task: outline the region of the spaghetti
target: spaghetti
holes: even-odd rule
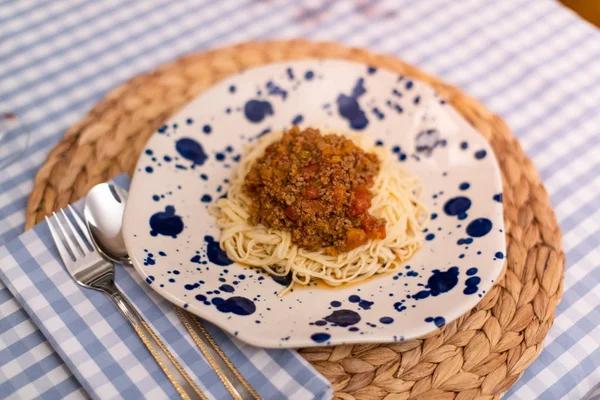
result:
[[[247,151],[231,181],[227,196],[212,205],[210,210],[222,232],[220,244],[231,260],[262,269],[273,275],[282,277],[291,276],[291,283],[280,295],[284,294],[296,284],[307,285],[317,278],[332,286],[362,281],[374,275],[395,270],[414,255],[423,242],[423,231],[428,220],[428,212],[420,200],[421,187],[419,181],[408,173],[392,159],[389,150],[374,145],[370,139],[362,135],[343,135],[366,152],[373,152],[380,161],[380,169],[371,188],[374,194],[368,211],[373,217],[385,219],[386,238],[372,240],[351,250],[334,255],[324,249],[308,250],[293,243],[291,232],[267,227],[262,224],[254,225],[250,223],[252,200],[244,190],[244,179],[252,168],[254,162],[264,154],[267,147],[281,139],[283,132],[265,135]]]

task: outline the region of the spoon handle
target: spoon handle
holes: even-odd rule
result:
[[[206,397],[165,345],[156,333],[137,311],[131,303],[113,283],[112,285],[105,285],[102,289],[113,301],[128,320],[142,341],[167,377],[172,383],[182,399],[208,399]]]
[[[220,379],[235,400],[239,399],[248,400],[252,399],[257,400],[261,398],[256,391],[235,367],[209,333],[198,318],[176,306],[175,308],[176,312],[190,333],[194,341],[204,356],[215,371]]]

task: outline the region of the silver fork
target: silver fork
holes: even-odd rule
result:
[[[114,264],[104,259],[94,248],[86,226],[80,216],[72,207],[68,206],[68,213],[61,209],[60,216],[53,213],[55,224],[46,216],[46,220],[52,236],[67,270],[74,280],[80,285],[84,287],[101,291],[108,295],[129,321],[140,338],[146,346],[172,384],[183,399],[203,399],[207,398],[152,329],[125,296],[116,286],[114,280]],[[58,230],[55,229],[54,224],[58,226]],[[71,218],[78,228],[73,225]]]

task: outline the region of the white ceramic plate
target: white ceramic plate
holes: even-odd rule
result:
[[[273,64],[246,71],[220,83],[194,100],[151,137],[139,160],[133,179],[124,221],[126,243],[136,269],[156,291],[174,303],[211,322],[250,344],[265,347],[295,347],[365,342],[392,342],[416,337],[435,330],[471,309],[489,289],[501,271],[505,250],[500,174],[494,155],[486,141],[428,86],[384,70],[337,60]],[[229,179],[247,142],[265,132],[290,128],[294,122],[302,127],[314,126],[333,131],[357,131],[381,141],[407,170],[421,178],[425,188],[424,200],[432,214],[424,246],[410,262],[395,274],[378,277],[366,282],[333,290],[325,288],[297,289],[282,298],[276,295],[284,287],[262,271],[231,263],[219,248],[220,231],[206,209],[208,204],[227,192]]]

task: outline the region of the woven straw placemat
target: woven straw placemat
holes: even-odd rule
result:
[[[186,56],[149,73],[138,76],[112,91],[90,111],[84,119],[69,129],[60,143],[51,151],[36,177],[27,208],[27,229],[43,220],[44,216],[82,197],[95,184],[106,181],[124,171],[131,175],[141,150],[149,137],[175,111],[219,80],[248,68],[272,62],[312,58],[337,58],[351,60],[386,69],[427,82],[461,113],[490,143],[499,161],[503,177],[503,192],[507,245],[507,255],[504,275],[475,308],[457,320],[423,338],[388,344],[344,345],[335,347],[302,349],[300,353],[331,381],[337,397],[345,399],[496,399],[511,387],[541,351],[544,339],[553,321],[555,308],[561,297],[565,258],[561,243],[561,235],[547,194],[534,167],[502,120],[476,101],[460,91],[391,56],[375,55],[365,50],[345,47],[335,43],[317,43],[295,40],[247,43]]]

